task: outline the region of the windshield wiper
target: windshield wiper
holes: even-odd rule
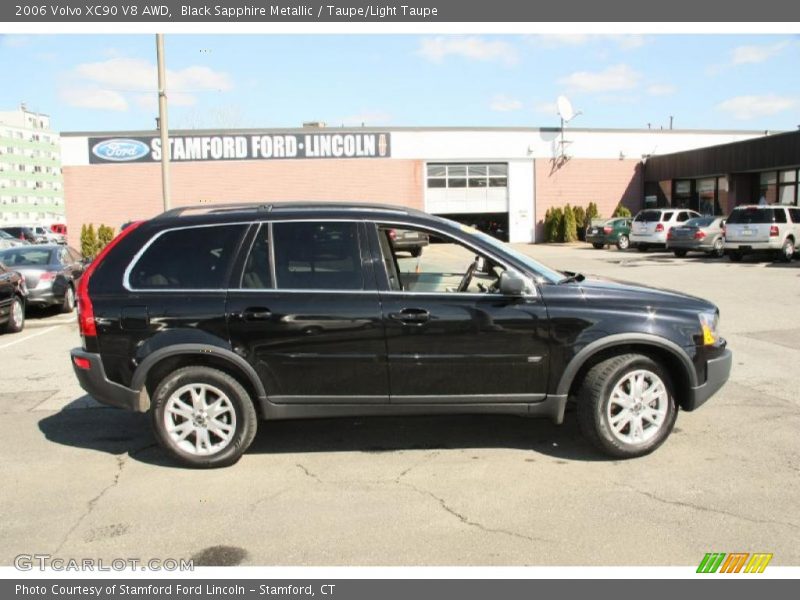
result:
[[[580,282],[584,280],[585,276],[581,273],[565,271],[562,271],[562,273],[567,276],[557,282],[560,284],[572,282]]]

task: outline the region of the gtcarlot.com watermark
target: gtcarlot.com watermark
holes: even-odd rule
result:
[[[14,558],[14,567],[21,571],[43,570],[80,572],[85,571],[125,571],[129,570],[144,571],[194,571],[193,559],[157,558],[144,559],[136,558],[114,558],[110,559],[94,558],[65,558],[55,557],[49,554],[20,554]]]

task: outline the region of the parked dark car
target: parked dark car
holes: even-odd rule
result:
[[[25,312],[27,292],[24,278],[18,273],[7,268],[0,258],[0,332],[15,333],[23,330],[25,322]]]
[[[611,218],[602,223],[593,223],[586,228],[585,241],[592,244],[595,249],[600,249],[610,245],[616,245],[618,249],[625,250],[629,248],[630,243],[629,238],[632,220],[631,218]]]
[[[24,278],[28,292],[27,305],[39,307],[60,306],[62,312],[69,313],[75,309],[75,291],[77,283],[85,267],[80,254],[72,248],[57,244],[51,245],[35,245],[19,247],[0,251],[0,261],[21,274]]]
[[[568,400],[575,400],[578,424],[587,438],[607,455],[624,458],[645,455],[661,445],[672,430],[679,409],[692,412],[727,381],[733,358],[718,330],[719,310],[708,301],[677,293],[553,270],[490,236],[463,225],[409,209],[362,204],[290,203],[257,207],[250,205],[180,208],[126,228],[93,261],[80,281],[77,294],[82,345],[70,354],[79,385],[101,402],[150,414],[156,438],[178,461],[201,468],[233,464],[254,440],[258,420],[342,416],[477,413],[546,416],[561,424]],[[432,238],[424,262],[397,255],[390,231],[418,231]]]
[[[393,248],[398,251],[405,251],[410,253],[412,257],[417,257],[421,256],[424,247],[429,244],[429,236],[421,232],[406,230],[398,231],[394,229],[388,230],[390,240]]]
[[[706,216],[690,219],[681,225],[672,227],[667,234],[667,249],[672,251],[676,257],[685,257],[689,251],[702,252],[715,257],[722,257],[724,253],[725,240],[723,227],[725,222],[723,217]]]
[[[14,226],[7,227],[3,227],[2,230],[5,231],[12,236],[23,241],[33,244],[39,243],[45,240],[38,237],[30,227]]]

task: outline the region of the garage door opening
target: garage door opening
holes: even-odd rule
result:
[[[502,241],[508,241],[509,231],[509,216],[507,212],[500,213],[468,213],[446,214],[439,214],[438,216],[452,220],[477,229]]]

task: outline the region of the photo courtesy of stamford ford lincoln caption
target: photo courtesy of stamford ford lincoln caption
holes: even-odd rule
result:
[[[323,202],[200,206],[179,208],[125,228],[84,271],[76,290],[82,346],[71,351],[72,365],[82,387],[98,401],[150,414],[157,441],[179,462],[196,467],[226,466],[236,462],[255,437],[258,419],[470,413],[501,413],[548,417],[560,425],[568,402],[575,401],[579,429],[598,450],[617,458],[641,457],[659,447],[671,433],[679,410],[693,411],[723,386],[731,372],[732,356],[718,330],[719,312],[715,304],[679,293],[552,270],[473,228],[405,207]]]

